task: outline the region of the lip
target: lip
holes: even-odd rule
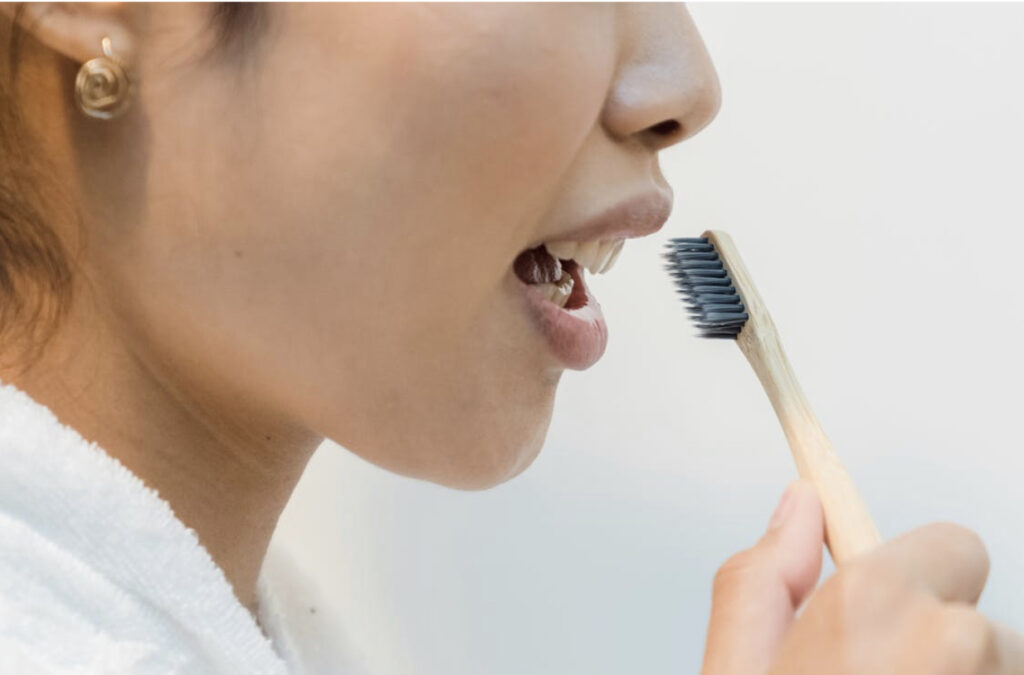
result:
[[[584,282],[587,300],[584,306],[574,310],[566,310],[543,297],[537,290],[515,278],[514,282],[521,287],[529,315],[539,330],[544,336],[552,353],[566,367],[577,370],[583,370],[595,364],[603,354],[607,345],[608,329],[600,306],[596,298]]]
[[[586,220],[581,224],[566,232],[554,234],[532,245],[537,246],[545,242],[625,239],[647,236],[660,230],[670,216],[673,205],[673,193],[669,191],[653,190],[629,198]]]
[[[539,330],[545,337],[551,352],[564,366],[572,369],[583,370],[595,364],[602,356],[607,346],[608,328],[600,305],[583,278],[585,273],[581,268],[579,272],[587,298],[586,304],[578,309],[566,310],[542,297],[539,292],[513,275],[514,280],[521,288],[529,314]],[[624,200],[588,219],[575,228],[548,238],[534,246],[547,242],[626,239],[649,235],[659,230],[665,223],[670,215],[673,203],[671,191],[653,190]]]

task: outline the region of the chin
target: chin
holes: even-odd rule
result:
[[[469,491],[480,491],[492,488],[509,481],[524,472],[534,461],[539,455],[543,445],[547,425],[544,424],[545,432],[541,432],[537,437],[512,448],[508,448],[509,461],[505,463],[490,465],[484,470],[476,470],[460,475],[456,480],[446,480],[441,484],[454,489]]]
[[[518,442],[513,443],[508,441],[490,449],[488,461],[480,462],[475,459],[467,462],[456,471],[449,472],[424,478],[429,481],[453,489],[468,491],[482,491],[498,486],[516,477],[525,471],[539,455],[542,448],[549,420],[545,420],[541,430]],[[465,451],[479,453],[482,449],[478,443]]]
[[[471,388],[475,395],[449,396],[432,396],[432,406],[421,399],[401,399],[401,406],[392,406],[385,416],[380,413],[389,406],[382,404],[371,405],[363,413],[347,416],[362,423],[342,428],[334,425],[347,418],[339,413],[313,427],[328,430],[322,435],[371,463],[392,473],[458,490],[481,491],[500,485],[522,474],[539,457],[551,422],[560,370],[546,372],[543,377],[494,384],[499,378],[488,379],[483,386]]]
[[[455,462],[442,474],[435,474],[424,479],[450,488],[469,491],[480,491],[498,486],[516,477],[529,468],[541,452],[552,417],[553,396],[531,406],[529,410],[519,409],[514,417],[479,424],[479,432],[462,436],[454,442],[459,444],[456,455],[461,461]]]

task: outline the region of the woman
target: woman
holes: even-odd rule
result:
[[[0,652],[11,672],[346,672],[323,648],[334,638],[289,610],[260,572],[274,525],[313,450],[327,437],[390,471],[461,489],[486,489],[524,472],[541,448],[560,374],[594,365],[604,349],[606,328],[585,276],[610,266],[623,240],[657,231],[668,216],[672,194],[658,168],[658,152],[691,136],[710,122],[721,105],[717,77],[686,9],[676,4],[382,5],[240,5],[3,4],[3,36],[11,55],[1,76],[0,307],[2,399],[0,505]],[[953,525],[934,525],[909,533],[850,564],[811,595],[820,572],[823,526],[814,491],[799,482],[786,493],[762,541],[726,562],[715,579],[705,673],[1009,673],[1024,670],[1018,639],[973,610],[989,567],[977,536]]]

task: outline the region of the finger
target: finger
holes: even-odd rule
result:
[[[770,529],[762,539],[776,538],[772,548],[779,576],[789,593],[790,607],[795,611],[811,593],[817,584],[821,571],[825,533],[823,509],[816,490],[808,480],[798,480],[791,484],[793,504],[793,516],[789,527]]]
[[[942,611],[932,616],[939,622],[922,625],[933,647],[931,651],[932,667],[928,672],[968,673],[975,675],[1003,675],[1024,673],[1024,637],[1006,626],[988,619],[967,603],[952,603],[944,605]]]
[[[806,481],[797,481],[788,487],[767,530],[755,546],[734,556],[720,568],[713,585],[711,614],[702,673],[708,675],[754,674],[764,672],[773,659],[800,603],[813,590],[821,570],[824,530],[822,509],[814,488]]]
[[[1019,675],[1024,672],[1024,636],[999,622],[991,622],[993,631],[994,650],[993,664],[990,670],[984,671],[985,675]]]
[[[889,570],[898,569],[939,599],[948,602],[976,603],[984,587],[989,572],[989,558],[984,545],[978,535],[966,528],[949,523],[936,523],[919,528],[889,541],[864,556],[859,564],[874,566]]]

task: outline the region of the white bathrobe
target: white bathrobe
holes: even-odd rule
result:
[[[337,619],[286,553],[272,546],[260,574],[258,621],[241,605],[223,573],[197,539],[196,534],[175,517],[169,505],[115,459],[59,421],[51,411],[12,385],[0,383],[0,673],[5,675],[109,673],[139,675],[175,673],[245,675],[365,673],[345,650]]]

